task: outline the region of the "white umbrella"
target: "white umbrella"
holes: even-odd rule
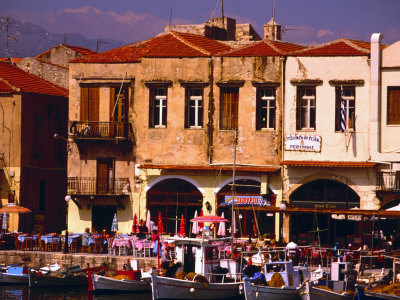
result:
[[[198,234],[200,229],[199,226],[198,222],[193,222],[192,233],[194,234]],[[197,210],[195,210],[195,213],[194,218],[197,218]]]
[[[146,227],[148,228],[148,232],[151,233],[153,230],[151,222],[151,215],[149,210],[148,209],[146,223]]]
[[[112,222],[111,231],[116,232],[118,231],[118,227],[117,216],[115,212],[114,217]]]
[[[237,232],[236,223],[236,215],[235,211],[233,211],[233,215],[232,219],[231,230],[232,235],[236,233]]]
[[[5,210],[3,216],[2,229],[7,230],[8,228],[8,216],[6,211]]]
[[[221,236],[225,236],[226,234],[225,222],[220,222],[219,225],[217,235]],[[222,212],[221,218],[224,218],[224,212]]]

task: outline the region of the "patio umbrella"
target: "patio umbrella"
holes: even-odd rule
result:
[[[217,235],[221,236],[225,236],[226,234],[225,222],[220,222],[218,229]],[[221,218],[224,218],[224,212],[222,212]]]
[[[149,209],[147,213],[146,226],[147,228],[149,233],[151,233],[153,230],[151,223],[151,217]]]
[[[138,231],[138,225],[137,216],[135,212],[132,228],[132,233],[137,233]]]
[[[30,213],[31,211],[30,209],[20,206],[19,206],[14,203],[7,203],[6,205],[1,208],[0,209],[0,213],[3,214],[6,210],[8,214],[13,213],[23,214],[24,213]]]
[[[118,227],[117,216],[115,212],[114,217],[112,222],[111,231],[116,232],[118,231]]]
[[[199,228],[200,232],[202,232],[204,228],[204,223],[202,222],[197,223],[199,224]],[[203,210],[201,210],[200,215],[201,218],[203,215]]]
[[[193,221],[192,233],[197,235],[199,232],[200,231],[199,224],[196,220],[194,223]],[[197,210],[195,210],[194,220],[195,219],[197,218]]]
[[[180,226],[179,235],[184,237],[186,235],[186,231],[185,224],[184,216],[182,214],[181,219]]]
[[[2,226],[3,231],[4,230],[7,230],[8,228],[8,216],[6,211],[4,211]]]
[[[160,234],[164,232],[162,220],[162,217],[161,212],[159,212],[158,217],[158,223],[157,221],[158,229],[158,233]]]
[[[201,216],[191,219],[191,222],[204,222],[215,223],[228,222],[228,220],[223,217],[213,215],[209,215],[205,216],[199,215]]]

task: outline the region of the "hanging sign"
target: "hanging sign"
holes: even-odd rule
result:
[[[285,150],[300,151],[316,152],[320,152],[321,150],[321,137],[319,136],[303,135],[299,135],[295,134],[297,135],[286,135],[285,140]]]
[[[270,202],[263,199],[264,198],[260,195],[258,196],[235,196],[235,198],[234,205],[243,206],[269,206]],[[223,202],[219,205],[232,205],[233,196],[225,196],[225,202]]]

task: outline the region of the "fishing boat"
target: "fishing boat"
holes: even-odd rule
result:
[[[107,268],[102,266],[98,267],[90,268],[82,270],[79,265],[75,265],[68,268],[63,272],[59,270],[54,272],[50,272],[46,274],[43,273],[39,270],[35,270],[31,269],[29,272],[29,288],[44,287],[57,287],[80,286],[88,286],[88,280],[87,271],[95,271],[106,270]]]
[[[93,288],[93,292],[117,291],[132,292],[143,292],[152,290],[150,285],[151,279],[150,277],[146,277],[142,278],[140,271],[117,271],[116,276],[112,277],[105,276],[97,274],[91,274],[91,283]]]
[[[400,300],[400,296],[395,295],[381,292],[373,292],[375,291],[369,289],[365,286],[361,285],[356,285],[357,291],[357,296],[358,300],[383,300],[387,299],[388,300]]]
[[[310,278],[310,273],[308,268],[300,266],[294,267],[292,261],[277,261],[264,264],[265,281],[270,282],[274,275],[274,274],[278,274],[282,277],[284,285],[278,287],[261,285],[253,283],[251,278],[245,278],[243,283],[244,287],[245,299],[248,300],[258,299],[279,300],[294,300],[298,299],[300,285],[306,278]]]
[[[29,267],[25,266],[21,266],[20,264],[13,264],[11,265],[7,265],[0,267],[0,283],[5,284],[28,284],[29,280]],[[61,267],[57,264],[54,265],[45,266],[37,270],[41,271],[39,272],[46,273],[57,270]]]
[[[160,276],[154,273],[151,274],[152,296],[153,300],[158,299],[226,299],[235,297],[240,295],[240,290],[241,282],[237,282],[230,280],[234,282],[227,282],[226,276],[216,275],[212,273],[216,267],[220,267],[220,263],[218,246],[212,243],[219,240],[196,238],[178,238],[174,239],[176,255],[177,260],[182,263],[184,272],[188,274],[192,273],[196,273],[192,281],[181,279]],[[216,276],[222,276],[222,282],[215,282]],[[195,281],[197,278],[206,278],[206,281],[200,282]]]

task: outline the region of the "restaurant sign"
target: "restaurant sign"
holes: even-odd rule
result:
[[[264,198],[260,195],[258,196],[235,196],[235,198],[234,205],[243,206],[269,206],[270,202],[263,199]],[[220,203],[220,205],[232,205],[233,196],[225,196],[225,202]]]
[[[321,150],[321,137],[319,136],[303,135],[292,135],[288,134],[285,138],[285,150],[294,151],[320,152]]]

